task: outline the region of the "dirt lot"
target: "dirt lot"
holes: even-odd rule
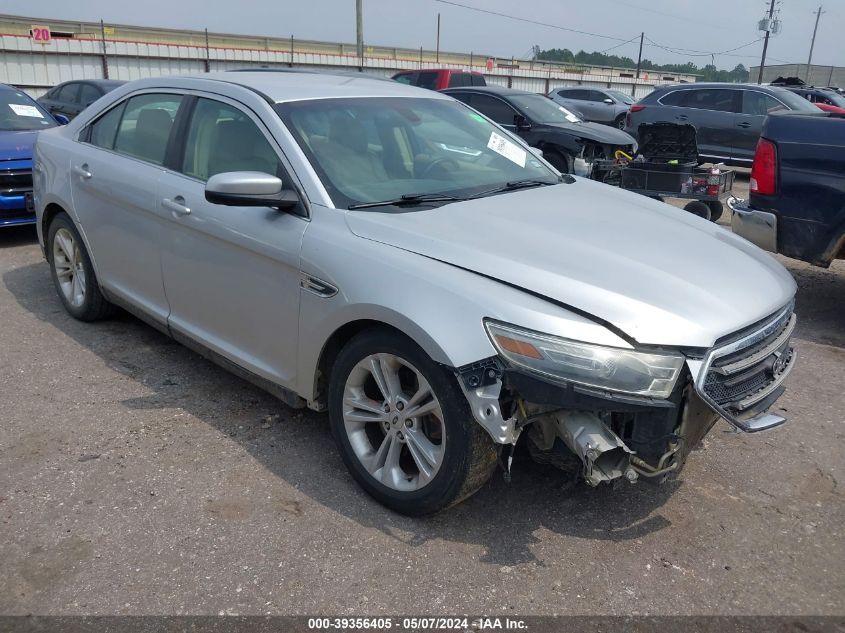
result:
[[[778,406],[788,412],[789,424],[764,436],[738,436],[720,424],[690,461],[680,481],[659,489],[645,484],[610,489],[567,488],[558,473],[520,460],[509,485],[498,476],[468,503],[423,521],[400,517],[373,503],[351,480],[333,447],[325,416],[293,411],[128,316],[96,324],[77,323],[62,311],[31,229],[0,232],[0,614],[302,614],[462,613],[571,614],[845,614],[845,551],[843,502],[845,413],[845,261],[826,271],[782,259],[798,280],[798,365]]]

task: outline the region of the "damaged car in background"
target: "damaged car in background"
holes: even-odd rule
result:
[[[68,125],[39,134],[35,160],[35,199],[39,235],[59,299],[71,315],[84,322],[107,317],[119,305],[191,348],[295,406],[327,412],[336,444],[353,477],[373,497],[399,512],[422,515],[446,508],[477,491],[500,465],[510,475],[512,450],[522,442],[537,460],[577,470],[589,485],[678,474],[690,452],[720,417],[745,433],[773,428],[785,420],[769,412],[796,360],[792,348],[794,280],[771,256],[722,228],[656,201],[555,170],[519,138],[447,95],[359,76],[306,73],[229,72],[191,77],[163,77],[124,84]]]
[[[519,136],[529,145],[542,151],[545,159],[560,172],[591,176],[596,161],[615,159],[619,150],[632,157],[637,148],[636,140],[623,130],[592,122],[585,122],[579,113],[544,96],[524,91],[495,86],[478,87],[478,86],[445,89],[443,92],[465,103],[511,132]]]

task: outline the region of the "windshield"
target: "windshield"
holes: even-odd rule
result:
[[[790,110],[818,113],[819,109],[806,99],[791,91],[783,88],[772,87],[771,89],[775,97],[786,105]]]
[[[57,125],[50,115],[26,94],[17,90],[0,90],[0,131],[22,131],[46,129]]]
[[[845,108],[845,97],[835,92],[831,91],[825,91],[821,94],[823,94],[824,99],[831,101],[833,105],[841,108]]]
[[[532,121],[544,124],[575,123],[582,120],[573,113],[552,100],[540,95],[526,94],[524,95],[517,95],[509,97],[511,102],[525,112]]]
[[[631,96],[616,90],[606,90],[605,92],[613,97],[618,100],[625,104],[630,105],[635,103],[634,99]]]
[[[298,101],[276,105],[276,110],[314,167],[337,207],[347,208],[351,205],[435,194],[459,198],[466,198],[516,181],[535,180],[550,184],[559,182],[557,174],[544,165],[525,145],[463,104],[453,100],[418,98],[352,98]]]

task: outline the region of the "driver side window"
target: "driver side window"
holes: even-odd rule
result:
[[[283,171],[281,163],[273,147],[253,120],[240,110],[227,104],[209,99],[199,98],[190,121],[180,172],[206,182],[211,176],[220,173],[242,171],[254,171],[282,177]]]

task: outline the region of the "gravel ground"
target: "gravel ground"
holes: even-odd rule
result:
[[[739,436],[720,423],[690,460],[680,480],[660,488],[646,485],[569,489],[558,473],[520,460],[508,485],[498,475],[479,494],[450,511],[420,521],[395,515],[373,502],[351,480],[334,449],[325,416],[293,411],[127,315],[92,325],[69,319],[57,298],[31,228],[0,232],[0,522],[0,613],[7,614],[473,614],[845,614],[845,551],[843,506],[845,405],[845,261],[826,271],[783,259],[799,283],[797,347],[801,359],[778,406],[788,412],[789,424],[763,436]]]

